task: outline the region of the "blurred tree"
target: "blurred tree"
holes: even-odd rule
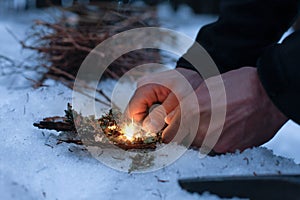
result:
[[[87,2],[122,2],[123,4],[127,4],[136,1],[143,1],[147,4],[153,6],[163,2],[167,2],[171,4],[174,10],[178,9],[180,5],[184,4],[188,5],[192,8],[195,13],[216,14],[219,12],[219,4],[220,0],[87,0]],[[36,0],[36,3],[37,7],[44,7],[52,5],[61,5],[62,1],[63,0]],[[74,2],[78,2],[78,0],[74,0]]]
[[[62,4],[62,0],[36,0],[36,7],[40,8],[42,7],[46,7],[50,5],[60,5]]]

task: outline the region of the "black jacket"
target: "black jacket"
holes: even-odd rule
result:
[[[260,79],[269,96],[277,107],[289,118],[300,124],[300,31],[296,32],[287,38],[280,44],[277,43],[283,34],[292,24],[296,18],[298,13],[300,2],[299,0],[222,0],[220,7],[220,17],[216,22],[203,27],[199,32],[197,36],[196,41],[202,45],[211,56],[217,65],[220,72],[222,73],[245,66],[257,66]],[[194,68],[182,58],[177,62],[177,66],[188,68]]]

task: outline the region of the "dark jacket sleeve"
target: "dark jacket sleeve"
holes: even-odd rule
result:
[[[282,44],[277,44],[272,46],[267,49],[261,57],[258,62],[258,73],[263,86],[274,103],[285,115],[299,124],[300,124],[300,31],[294,33],[284,40]]]
[[[203,46],[211,56],[218,67],[221,73],[244,66],[255,66],[258,58],[267,46],[277,43],[283,34],[292,24],[297,14],[298,0],[222,0],[220,4],[220,17],[216,22],[205,26],[200,30],[196,38],[196,42]],[[179,59],[177,66],[188,68],[193,68],[190,64],[183,59]],[[193,47],[191,47],[187,54],[192,51]]]
[[[216,22],[205,26],[200,30],[197,36],[196,41],[206,49],[216,64],[221,74],[222,73],[245,66],[258,66],[259,74],[262,82],[268,94],[281,111],[296,122],[300,123],[300,35],[296,33],[281,44],[277,44],[278,40],[282,37],[283,33],[290,27],[296,18],[298,12],[299,4],[299,0],[222,0],[220,7],[220,17]],[[181,57],[177,63],[177,67],[182,67],[190,69],[195,69],[192,65]],[[193,50],[193,45],[185,54],[192,54]],[[260,62],[257,61],[261,57]]]

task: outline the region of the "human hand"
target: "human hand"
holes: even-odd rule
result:
[[[136,121],[139,122],[143,121],[144,128],[152,132],[156,132],[162,129],[165,124],[164,120],[167,115],[168,114],[177,107],[179,101],[181,100],[196,88],[199,86],[202,81],[201,76],[195,71],[182,68],[178,68],[176,69],[158,73],[152,75],[146,76],[139,80],[137,85],[137,89],[132,97],[126,110],[128,117],[132,118]],[[149,113],[150,108],[157,103],[162,105],[157,106]]]
[[[182,139],[189,135],[189,127],[192,127],[193,123],[199,125],[195,138],[192,139],[192,145],[200,148],[203,143],[205,136],[215,138],[216,145],[212,149],[218,153],[233,152],[238,149],[243,150],[247,148],[260,145],[270,140],[287,120],[287,119],[275,106],[269,98],[259,80],[256,68],[250,67],[243,67],[243,68],[222,74],[222,77],[225,88],[227,102],[216,100],[214,106],[214,113],[226,107],[226,116],[224,125],[221,120],[211,121],[211,104],[212,100],[209,96],[220,97],[223,91],[218,87],[213,87],[208,93],[207,85],[215,86],[219,77],[212,77],[208,79],[195,90],[201,112],[197,111],[194,107],[199,105],[193,105],[189,102],[191,97],[188,97],[183,100],[185,108],[180,110],[179,106],[166,117],[166,121],[168,126],[163,133],[163,138],[164,142],[169,142],[174,138],[175,134],[183,134]],[[179,133],[177,133],[180,123],[181,117],[187,119],[183,125],[183,130]],[[193,119],[200,116],[200,120],[196,123]],[[212,123],[212,129],[209,129],[209,123]],[[220,129],[220,137],[216,137]]]

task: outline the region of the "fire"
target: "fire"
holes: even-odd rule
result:
[[[132,118],[132,123],[128,125],[125,125],[122,130],[122,131],[128,140],[133,140],[135,135],[135,130],[136,132],[135,126]]]
[[[131,125],[126,125],[123,130],[124,134],[127,138],[128,140],[132,140],[134,139],[134,135],[135,131],[133,124],[129,124]]]

